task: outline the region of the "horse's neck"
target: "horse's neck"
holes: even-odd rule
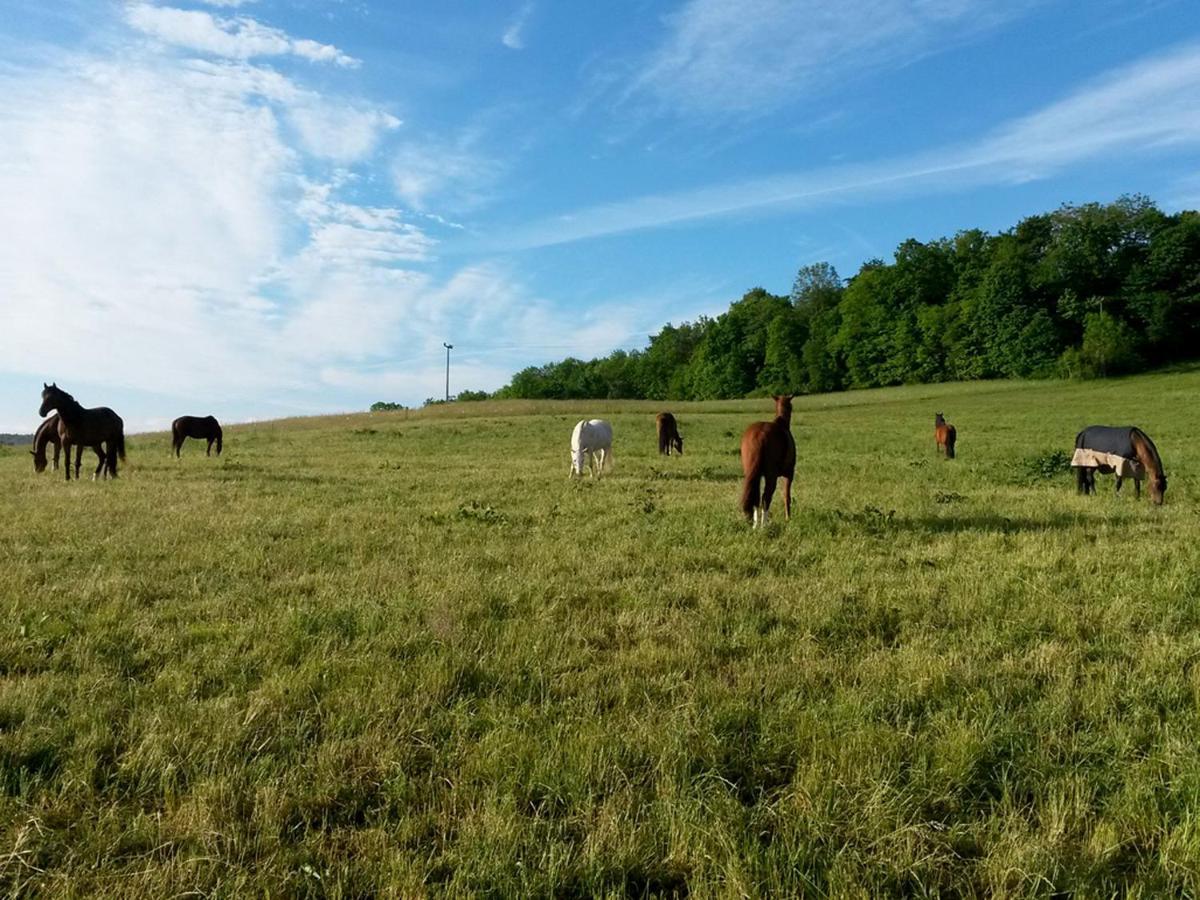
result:
[[[777,425],[781,425],[785,429],[791,430],[790,429],[791,413],[777,415],[775,422]]]
[[[35,453],[44,459],[46,452],[46,447],[50,443],[56,432],[56,427],[52,428],[42,424],[39,428],[35,436],[34,447]]]
[[[72,396],[63,394],[60,399],[57,408],[61,419],[69,422],[77,419],[84,412],[84,408]]]
[[[1155,448],[1148,438],[1136,433],[1133,437],[1133,444],[1135,452],[1139,460],[1150,475],[1157,478],[1162,476],[1162,465]]]

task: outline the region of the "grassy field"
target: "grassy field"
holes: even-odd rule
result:
[[[798,466],[793,520],[753,534],[738,516],[738,437],[747,422],[769,415],[770,400],[674,405],[687,446],[684,458],[657,456],[651,403],[488,403],[229,427],[220,460],[192,441],[175,461],[166,435],[135,435],[119,482],[64,484],[59,473],[35,476],[25,447],[0,452],[0,892],[7,896],[696,896],[1200,896],[1200,371],[1095,383],[992,383],[901,388],[796,399]],[[1159,444],[1171,482],[1165,507],[1102,491],[1084,499],[1053,463],[1083,424],[1139,423]],[[567,481],[569,430],[585,414],[614,422],[616,472],[602,482]],[[934,457],[931,418],[941,409],[959,429],[959,460]]]

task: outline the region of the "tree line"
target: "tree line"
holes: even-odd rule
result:
[[[524,369],[492,396],[524,399],[641,398],[695,400],[736,398],[763,394],[816,392],[911,383],[1010,377],[1095,377],[1132,372],[1200,355],[1200,212],[1165,213],[1145,196],[1133,195],[1105,204],[1065,205],[1052,212],[1028,217],[999,235],[973,229],[926,243],[911,238],[898,245],[891,263],[872,258],[845,280],[826,262],[800,268],[789,297],[754,288],[717,317],[663,326],[644,350],[619,351],[588,361],[572,358]]]

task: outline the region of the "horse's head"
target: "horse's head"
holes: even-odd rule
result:
[[[47,464],[47,459],[44,453],[40,454],[35,450],[31,450],[30,452],[34,459],[35,472],[38,473],[45,471]]]
[[[673,446],[677,453],[681,455],[683,454],[683,438],[677,434],[673,437],[672,442]]]
[[[790,420],[792,409],[792,403],[793,395],[774,395],[774,399],[776,406],[776,413],[777,417]]]
[[[54,383],[47,385],[44,383],[42,394],[42,403],[39,411],[39,415],[44,416],[52,409],[56,409],[64,393]]]
[[[944,414],[938,411],[935,415],[935,425],[941,425],[945,424]]]
[[[1156,505],[1161,505],[1164,501],[1164,497],[1167,487],[1167,478],[1165,474],[1161,474],[1156,477],[1152,477],[1149,481],[1149,490],[1152,503]]]

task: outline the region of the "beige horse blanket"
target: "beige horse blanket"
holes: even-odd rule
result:
[[[1140,461],[1135,458],[1129,458],[1115,454],[1082,448],[1078,448],[1074,452],[1070,465],[1074,467],[1092,468],[1103,467],[1110,469],[1120,478],[1132,478],[1140,482],[1144,477],[1145,470]]]

